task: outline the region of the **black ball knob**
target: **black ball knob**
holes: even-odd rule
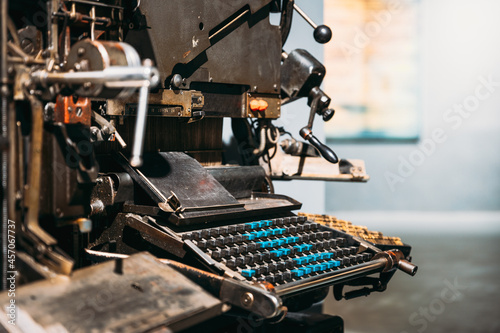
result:
[[[320,25],[319,27],[318,25],[314,31],[314,38],[317,42],[322,44],[326,43],[330,41],[332,37],[332,32],[330,28],[328,26],[324,25]]]
[[[323,120],[326,122],[330,120],[334,115],[335,112],[334,109],[326,109],[322,114]]]

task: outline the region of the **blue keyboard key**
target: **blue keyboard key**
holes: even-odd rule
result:
[[[339,267],[341,265],[340,261],[330,261],[328,262],[327,263],[327,264],[330,263],[334,266],[331,267]]]
[[[311,265],[307,266],[307,267],[311,268],[313,272],[317,272],[321,270],[321,265]]]
[[[286,248],[281,248],[283,249],[279,249],[282,251],[283,255],[289,255],[291,251],[290,249]]]
[[[296,249],[296,252],[300,252],[298,253],[302,252],[302,247],[299,245],[294,245],[296,246],[292,246]]]
[[[269,252],[272,253],[276,255],[276,257],[280,257],[282,255],[282,251],[278,250],[273,250]]]
[[[329,259],[331,258],[333,254],[328,252],[329,253],[322,253],[321,255],[321,259]]]
[[[243,271],[242,269],[241,275],[245,277],[251,277],[255,275],[255,270],[251,269],[244,269]]]
[[[282,239],[278,239],[277,242],[278,246],[282,246],[282,245],[286,244],[286,240]]]
[[[258,248],[266,248],[266,243],[268,242],[262,241],[258,241],[260,242],[256,242]]]
[[[283,234],[286,230],[286,228],[279,228],[278,231],[279,229],[279,234]]]
[[[303,265],[301,264],[305,263],[305,258],[301,257],[303,258],[293,258],[294,262],[295,260],[298,265]]]
[[[308,274],[312,272],[312,269],[308,267],[302,267],[298,269],[304,271],[304,274]]]
[[[250,233],[251,234],[243,234],[242,236],[243,240],[251,240],[255,239],[255,235],[254,235]]]
[[[292,236],[294,242],[298,242],[299,241],[299,237],[297,236]]]
[[[298,269],[293,269],[295,270],[291,270],[291,274],[292,273],[294,277],[300,277],[304,275],[304,272],[302,270]]]
[[[312,247],[312,245],[308,244],[304,244],[303,246],[305,247],[306,251],[309,251]]]
[[[322,266],[321,267],[321,271],[323,271],[327,269],[328,267],[329,266],[325,263],[322,263],[318,265]]]
[[[275,247],[280,245],[278,240],[274,240],[270,241],[272,245],[271,246],[271,247]]]

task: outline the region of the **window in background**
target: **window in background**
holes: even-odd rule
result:
[[[421,115],[418,111],[418,59],[417,55],[418,43],[418,0],[329,0],[324,2],[325,23],[332,28],[333,36],[332,41],[325,45],[325,65],[328,71],[324,83],[325,92],[332,98],[332,105],[336,110],[336,116],[325,127],[327,138],[344,139],[417,139]]]

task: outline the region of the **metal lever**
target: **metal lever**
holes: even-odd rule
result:
[[[224,302],[249,311],[265,318],[274,318],[282,314],[287,309],[282,304],[280,297],[263,287],[256,285],[252,285],[233,279],[229,279],[188,266],[178,262],[164,259],[160,259],[161,262],[167,264],[198,284],[207,291]]]
[[[308,124],[300,130],[300,134],[304,139],[309,141],[310,144],[314,146],[325,159],[331,163],[336,164],[339,160],[337,156],[330,148],[319,141],[312,133],[312,128],[314,120],[315,115],[318,111],[322,109],[322,106],[328,106],[329,102],[329,97],[327,101],[323,101],[324,94],[314,93],[321,90],[318,88],[313,88],[311,92],[310,96],[314,96],[310,102],[311,109]]]
[[[315,30],[313,35],[315,40],[319,43],[323,44],[328,42],[330,41],[332,36],[332,32],[330,28],[328,26],[324,25],[319,25],[319,27],[297,4],[293,3],[293,7]]]
[[[382,251],[378,248],[359,237],[353,235],[353,239],[359,242],[362,249],[370,249],[376,253],[373,258],[373,260],[377,259],[382,258],[386,259],[387,263],[384,271],[388,271],[397,268],[410,275],[413,276],[417,273],[418,267],[405,259],[403,252],[399,250]]]
[[[326,160],[334,164],[338,163],[338,158],[336,154],[327,146],[322,143],[312,134],[312,130],[307,127],[305,127],[300,130],[300,135],[306,140],[308,140],[311,145],[313,145]]]

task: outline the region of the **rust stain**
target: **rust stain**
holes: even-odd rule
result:
[[[191,52],[191,50],[188,51],[183,54],[183,58],[186,58]]]

